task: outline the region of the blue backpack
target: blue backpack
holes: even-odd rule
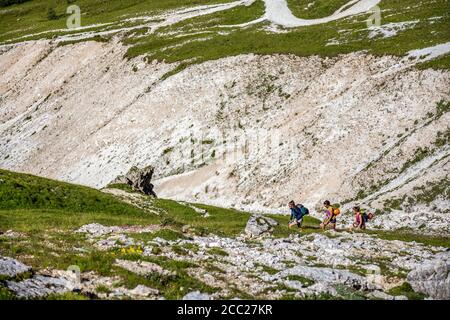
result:
[[[303,216],[308,215],[309,213],[309,209],[303,206],[302,206],[299,208],[302,215]]]
[[[305,215],[309,215],[309,209],[303,206],[301,209],[302,213]]]

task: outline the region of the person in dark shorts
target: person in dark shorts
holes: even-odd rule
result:
[[[295,225],[299,228],[303,227],[302,226],[303,221],[303,217],[308,214],[309,214],[309,210],[301,204],[296,205],[294,201],[290,201],[288,204],[289,208],[290,208],[291,214],[289,225],[289,229],[290,228]]]

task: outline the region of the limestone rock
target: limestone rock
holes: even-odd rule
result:
[[[202,293],[199,291],[195,291],[187,294],[183,297],[183,300],[212,300],[210,296],[208,294]]]
[[[46,296],[50,294],[56,293],[56,294],[60,293],[69,292],[73,290],[73,286],[72,282],[68,281],[67,279],[50,277],[39,275],[37,275],[32,278],[24,280],[20,282],[8,281],[7,280],[6,285],[17,297],[21,298],[32,299]]]
[[[18,261],[18,260],[7,257],[0,257],[0,276],[13,277],[14,277],[22,273],[27,272],[31,270],[31,267],[28,266]]]
[[[418,266],[408,274],[407,279],[415,291],[421,292],[433,299],[446,300],[450,300],[450,251],[447,251],[438,255],[435,259],[427,261],[421,265]]]
[[[268,233],[272,231],[274,226],[278,225],[278,223],[274,220],[270,218],[265,217],[261,215],[255,214],[256,215],[252,215],[247,223],[245,230],[246,234],[253,237],[262,235],[263,234]]]
[[[76,231],[77,232],[82,233],[86,233],[94,237],[97,237],[105,235],[111,233],[120,231],[120,228],[115,226],[111,227],[104,226],[100,224],[96,223],[91,223],[93,224],[88,224],[83,226]]]
[[[152,273],[157,273],[161,275],[168,276],[173,276],[176,274],[173,272],[167,271],[160,266],[154,263],[143,261],[132,261],[126,260],[118,259],[115,261],[115,265],[134,273],[142,275],[148,275]]]
[[[142,285],[138,285],[137,287],[130,291],[130,295],[131,294],[135,296],[140,296],[145,297],[158,295],[159,293],[159,291],[155,289]]]
[[[408,299],[404,296],[393,296],[386,293],[382,291],[376,290],[368,294],[368,297],[375,299],[390,300],[406,300]]]
[[[280,277],[284,278],[290,275],[295,275],[314,280],[315,282],[319,282],[329,284],[340,283],[353,288],[357,290],[363,290],[372,289],[373,287],[364,277],[357,275],[346,270],[341,270],[337,269],[316,267],[302,266],[295,266],[295,267],[284,270],[278,273],[275,277]]]

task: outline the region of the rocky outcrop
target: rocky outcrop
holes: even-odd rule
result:
[[[17,276],[23,273],[27,272],[31,270],[31,267],[28,266],[14,259],[7,257],[0,257],[0,276],[12,278]]]
[[[110,227],[101,225],[102,224],[95,223],[91,223],[93,224],[88,224],[81,227],[75,232],[80,233],[84,233],[88,234],[93,237],[97,237],[101,236],[120,231],[121,230],[119,227],[115,226]]]
[[[126,184],[130,186],[133,190],[152,196],[157,197],[155,192],[153,191],[154,186],[151,182],[152,177],[154,172],[154,169],[151,165],[141,169],[135,166],[133,166],[125,175],[117,177],[111,184]]]
[[[41,275],[37,275],[32,278],[24,280],[19,282],[7,281],[7,286],[17,297],[22,298],[30,299],[42,297],[51,294],[58,294],[66,292],[69,292],[73,290],[73,283],[68,280],[63,278],[59,278],[49,277]]]
[[[249,236],[254,237],[260,236],[264,234],[270,233],[273,229],[274,225],[275,226],[279,224],[274,220],[270,218],[264,217],[265,216],[254,214],[256,215],[252,215],[248,221],[245,229],[245,233]]]
[[[141,275],[147,276],[151,274],[157,273],[161,276],[174,276],[177,275],[173,272],[168,271],[164,269],[158,265],[154,263],[143,261],[131,261],[118,259],[115,261],[115,265],[134,273]]]
[[[435,299],[450,300],[450,251],[448,251],[439,255],[434,259],[426,262],[418,266],[409,273],[407,277],[408,281],[414,290],[428,295],[430,298]]]
[[[352,288],[356,290],[363,290],[374,289],[372,285],[368,282],[366,278],[362,276],[354,274],[346,270],[341,270],[329,268],[324,268],[304,266],[297,266],[292,268],[285,270],[279,273],[271,278],[283,278],[289,276],[300,276],[305,278],[314,280],[314,281],[319,283],[334,284],[343,284]]]

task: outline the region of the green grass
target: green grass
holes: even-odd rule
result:
[[[297,275],[290,275],[285,278],[288,280],[294,281],[298,281],[300,282],[306,287],[313,285],[315,282],[313,280]]]
[[[370,40],[366,22],[370,13],[338,20],[325,24],[290,29],[285,33],[273,33],[265,31],[266,23],[262,23],[245,28],[226,28],[220,26],[241,24],[263,16],[264,5],[262,0],[258,0],[251,6],[241,6],[231,9],[186,20],[160,29],[152,34],[145,34],[146,29],[142,28],[128,33],[122,41],[130,46],[126,57],[147,56],[149,61],[155,59],[161,61],[181,63],[176,69],[163,77],[166,78],[193,64],[235,55],[251,53],[260,54],[294,54],[300,56],[320,55],[332,57],[340,54],[363,50],[378,55],[391,54],[401,56],[411,50],[435,45],[450,41],[450,13],[447,0],[425,0],[419,3],[414,0],[382,0],[379,5],[382,10],[382,24],[420,20],[413,29],[399,31],[397,35],[389,38],[377,37]],[[136,0],[112,0],[105,6],[102,0],[79,0],[74,2],[80,6],[83,14],[82,19],[82,26],[119,21],[125,18],[146,14],[153,15],[165,10],[201,4],[224,3],[232,0],[156,0],[152,1]],[[67,5],[65,1],[57,1],[56,11],[60,19],[49,21],[46,16],[49,1],[35,0],[0,10],[0,43],[22,36],[66,27],[64,12]],[[306,5],[312,1],[304,0],[288,0],[289,6],[298,17],[310,19],[328,16],[350,0],[316,0],[312,6],[305,10]],[[428,67],[450,69],[450,59],[448,55],[424,64],[419,67]],[[65,30],[52,32],[28,38],[50,38],[56,35],[73,33],[74,31]],[[332,39],[340,45],[328,45]],[[105,27],[93,26],[94,31]],[[427,20],[435,17],[443,17],[436,20]],[[128,21],[127,26],[134,25]],[[169,32],[176,36],[168,36]]]
[[[244,229],[251,214],[234,210],[198,204],[194,205],[209,212],[209,218],[204,218],[188,206],[169,200],[160,199],[147,201],[165,213],[160,216],[154,215],[91,188],[41,178],[34,176],[0,170],[0,197],[1,201],[0,220],[0,231],[11,230],[26,234],[23,238],[14,239],[0,236],[0,255],[16,258],[38,270],[44,268],[51,268],[66,270],[69,266],[78,265],[82,273],[92,271],[103,276],[118,275],[121,279],[119,284],[131,289],[140,284],[158,289],[167,299],[179,299],[189,292],[195,290],[211,293],[217,290],[189,275],[188,270],[200,266],[187,261],[179,261],[166,258],[155,252],[156,256],[145,257],[138,253],[122,253],[116,249],[101,253],[86,239],[85,234],[72,232],[84,224],[96,222],[106,225],[143,225],[158,224],[164,227],[156,232],[130,235],[137,240],[144,241],[152,240],[157,237],[172,241],[186,238],[180,230],[183,226],[188,225],[197,233],[233,237],[239,235]],[[116,258],[151,261],[158,264],[165,269],[175,272],[175,276],[140,276],[113,265]],[[414,241],[428,245],[450,247],[450,238],[417,235],[403,231],[364,231],[382,239],[393,240]],[[322,231],[318,229],[320,221],[309,216],[305,217],[303,231],[287,228],[289,217],[280,215],[265,215],[276,220],[280,224],[274,228],[274,237],[286,237],[292,234],[308,234]],[[171,250],[187,256],[188,250],[195,251],[199,249],[197,245],[174,245]],[[53,295],[47,299],[85,299],[83,295],[71,294]],[[0,299],[14,299],[13,295],[0,284]],[[219,256],[227,256],[226,252],[219,248],[212,248],[207,253]],[[261,265],[262,270],[270,274],[276,274],[278,270]],[[383,270],[383,274],[388,272],[385,261],[376,262]],[[160,254],[162,249],[154,247]],[[98,292],[106,291],[99,287]],[[21,277],[30,277],[29,273]]]
[[[388,291],[388,294],[395,296],[403,295],[407,297],[410,300],[423,300],[425,297],[425,295],[421,293],[415,292],[411,286],[408,282],[405,282],[401,285],[393,288]]]
[[[171,200],[158,199],[153,203],[159,207],[170,213],[170,219],[169,224],[178,227],[185,225],[191,225],[199,234],[206,234],[210,233],[222,236],[228,236],[232,237],[238,235],[243,231],[250,216],[250,214],[231,209],[227,209],[198,204],[195,204],[196,207],[207,210],[209,214],[209,218],[204,218],[198,213],[191,208]]]
[[[270,275],[274,275],[278,273],[280,271],[272,267],[266,265],[260,264],[256,264],[257,267],[261,267],[263,272],[265,272],[269,274]]]
[[[123,285],[127,288],[132,289],[141,284],[157,289],[168,299],[180,299],[189,292],[197,290],[206,293],[213,293],[218,290],[207,285],[193,277],[188,275],[187,270],[189,268],[196,268],[198,265],[185,261],[172,260],[164,257],[143,257],[142,260],[156,263],[166,270],[175,272],[175,275],[171,276],[163,276],[156,274],[151,274],[147,276],[141,276],[127,271],[117,267],[113,268],[114,274],[118,274],[124,279],[119,285]]]
[[[0,42],[10,39],[52,30],[66,28],[66,18],[69,16],[64,13],[68,7],[67,0],[34,0],[22,4],[0,9]],[[156,14],[165,10],[169,10],[183,7],[228,2],[232,0],[154,0],[150,1],[142,0],[109,0],[106,5],[104,0],[76,0],[71,3],[79,6],[82,14],[81,26],[87,26],[102,23],[117,22],[119,18],[132,17],[143,14]],[[58,18],[55,20],[49,20],[47,16],[48,9],[52,3],[56,4],[55,9]],[[61,31],[32,37],[27,39],[38,39],[46,36],[50,37],[55,34],[61,34]]]
[[[302,235],[314,233],[321,232],[319,226],[321,221],[311,216],[305,216],[303,220],[302,229],[303,230],[299,230],[296,225],[290,229],[288,228],[288,224],[290,220],[290,216],[286,215],[265,215],[271,218],[278,222],[278,225],[274,227],[273,236],[279,238],[287,237],[292,234],[298,234]]]
[[[389,38],[368,38],[369,33],[367,29],[366,20],[370,14],[361,15],[324,24],[291,29],[286,33],[269,33],[263,30],[264,23],[243,29],[232,29],[231,34],[197,35],[191,35],[187,38],[171,38],[166,36],[166,32],[175,32],[186,31],[187,27],[192,32],[206,26],[200,23],[222,18],[221,24],[234,24],[227,18],[219,17],[215,14],[198,18],[200,26],[192,25],[191,21],[185,21],[178,24],[161,29],[156,34],[138,39],[131,39],[128,43],[133,45],[128,52],[129,57],[140,55],[148,55],[150,61],[154,59],[169,62],[178,62],[190,64],[246,53],[269,54],[278,53],[287,54],[291,53],[300,56],[308,56],[313,55],[330,56],[362,50],[379,55],[389,54],[402,56],[410,50],[426,47],[445,42],[450,40],[450,29],[448,5],[445,0],[435,1],[425,1],[420,4],[413,0],[395,1],[384,0],[380,4],[381,9],[387,13],[383,15],[382,23],[384,24],[421,19],[415,28],[399,32],[397,36]],[[338,8],[342,1],[320,1],[321,6],[317,15],[326,15]],[[234,16],[242,16],[242,21],[247,20],[246,9],[236,7]],[[443,19],[437,20],[432,24],[426,19],[443,15]],[[442,59],[440,65],[448,69],[448,60]],[[332,39],[336,39],[341,45],[327,45]],[[204,38],[200,41],[191,41],[195,39]],[[414,10],[406,9],[414,6]],[[397,14],[386,14],[393,12]]]
[[[106,188],[122,190],[123,191],[125,191],[129,193],[133,193],[134,191],[131,187],[130,185],[123,183],[114,183],[107,185]]]
[[[0,301],[3,300],[14,300],[15,298],[15,297],[7,288],[2,286],[0,282]]]
[[[63,210],[72,212],[107,213],[112,216],[118,215],[137,216],[143,217],[147,214],[135,207],[125,203],[112,196],[91,188],[66,183],[38,177],[32,175],[15,173],[0,169],[0,210],[32,209],[55,210]]]
[[[212,248],[208,250],[208,253],[212,255],[224,256],[228,256],[228,253],[225,251],[217,247],[213,248]]]
[[[425,244],[423,245],[436,246],[450,248],[450,237],[446,236],[438,236],[424,235],[413,233],[410,231],[397,230],[395,231],[373,230],[365,230],[364,232],[372,235],[376,235],[378,238],[386,240],[398,240],[406,242],[411,242],[416,241],[414,242]]]
[[[65,292],[67,293],[57,294],[50,294],[49,296],[45,297],[45,300],[88,300],[88,298],[81,294],[72,292]]]
[[[313,1],[307,0],[287,0],[289,7],[294,15],[300,18],[307,19],[311,19],[322,18],[330,15],[334,13],[338,9],[349,2],[349,0],[317,0]],[[309,3],[313,3],[314,4],[308,7]]]

